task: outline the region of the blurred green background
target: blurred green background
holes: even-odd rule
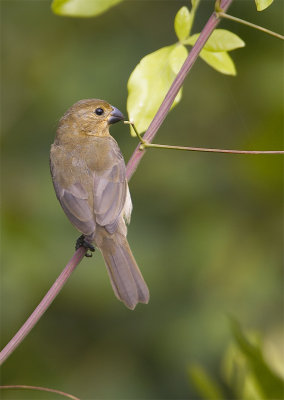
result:
[[[149,150],[129,184],[134,208],[128,239],[152,294],[149,306],[140,305],[132,313],[114,297],[100,253],[89,259],[84,259],[58,297],[38,324],[2,368],[2,384],[25,384],[57,388],[86,399],[199,399],[198,394],[188,376],[188,367],[194,363],[202,364],[217,381],[223,381],[220,365],[231,340],[226,314],[234,315],[245,327],[258,331],[262,337],[267,357],[280,374],[281,332],[283,328],[282,221],[283,192],[282,156],[246,156]],[[1,344],[5,345],[37,305],[73,254],[77,233],[65,216],[54,194],[49,171],[49,147],[53,141],[58,120],[70,105],[82,98],[103,98],[125,112],[128,76],[143,56],[176,41],[173,26],[174,15],[187,1],[125,1],[97,18],[89,19],[62,18],[52,14],[49,1],[2,1],[2,128],[2,285]],[[240,25],[224,21],[220,26],[236,32],[246,43],[246,48],[231,53],[239,72],[236,78],[220,75],[199,59],[186,80],[182,102],[169,114],[156,139],[156,143],[223,148],[271,150],[283,149],[283,46],[280,41]],[[253,0],[235,0],[229,12],[281,33],[284,1],[277,1],[265,11],[257,14]],[[111,128],[127,161],[137,143],[122,123]],[[212,10],[212,1],[201,1],[193,32],[199,32]],[[26,392],[2,392],[3,399],[54,399],[54,395]]]

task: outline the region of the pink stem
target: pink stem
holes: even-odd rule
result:
[[[54,283],[42,300],[27,320],[15,335],[0,353],[0,366],[23,340],[35,325],[44,313],[61,290],[64,285],[76,267],[80,262],[86,253],[86,249],[84,247],[80,247],[75,253],[69,262]]]

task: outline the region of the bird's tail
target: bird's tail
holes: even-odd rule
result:
[[[129,246],[126,237],[117,232],[116,234],[107,236],[104,237],[100,245],[100,249],[103,255],[113,289],[116,297],[124,303],[129,309],[134,309],[138,302],[144,303],[148,303],[149,299],[149,291]]]

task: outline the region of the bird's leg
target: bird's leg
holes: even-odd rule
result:
[[[85,255],[87,257],[92,257],[92,253],[89,252],[95,252],[95,248],[92,244],[85,240],[85,235],[82,235],[77,239],[75,247],[76,250],[81,247],[83,247],[87,249],[87,251]]]

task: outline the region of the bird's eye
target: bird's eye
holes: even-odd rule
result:
[[[102,115],[104,112],[105,111],[101,108],[97,108],[95,111],[96,114],[98,115]]]

